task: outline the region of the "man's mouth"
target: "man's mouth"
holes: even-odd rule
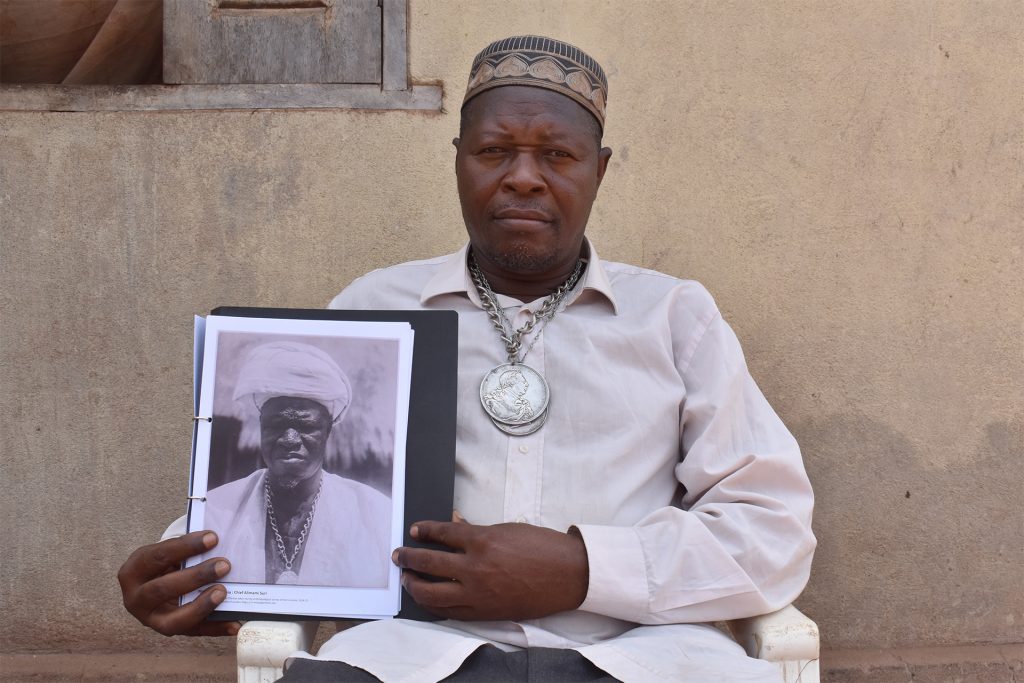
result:
[[[551,217],[544,212],[532,209],[512,208],[505,208],[494,213],[494,219],[510,227],[538,227],[551,223]]]

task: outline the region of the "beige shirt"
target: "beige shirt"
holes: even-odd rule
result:
[[[507,359],[504,347],[482,308],[466,267],[467,247],[453,255],[394,266],[360,277],[329,304],[340,309],[451,309],[459,312],[459,386],[455,493],[455,507],[472,523],[524,522],[564,531],[576,525],[585,540],[589,562],[589,591],[579,610],[521,622],[442,622],[437,624],[392,620],[367,623],[339,633],[321,648],[319,658],[346,661],[388,681],[436,681],[452,673],[474,649],[486,641],[506,648],[535,646],[575,648],[602,669],[623,680],[709,681],[775,680],[774,666],[746,658],[739,647],[718,630],[700,623],[768,613],[796,599],[807,581],[815,542],[810,526],[813,497],[797,444],[750,377],[738,341],[702,285],[626,264],[601,262],[592,246],[584,280],[552,320],[524,341],[532,347],[525,362],[546,377],[552,395],[548,423],[532,435],[512,438],[493,426],[480,406],[479,387],[484,374]],[[498,297],[516,328],[527,322],[541,303]]]

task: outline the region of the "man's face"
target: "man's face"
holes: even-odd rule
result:
[[[585,227],[612,150],[599,148],[595,122],[587,111],[566,96],[540,88],[524,86],[502,86],[480,94],[466,105],[462,135],[457,139],[456,174],[463,215],[476,258],[485,270],[515,276],[534,276],[539,279],[571,268],[580,254]]]
[[[516,397],[520,397],[526,394],[529,388],[529,384],[523,375],[517,375],[514,380],[512,387],[513,392]]]
[[[330,413],[321,403],[305,398],[283,396],[272,398],[265,402],[261,411],[261,452],[268,469],[268,474],[274,484],[290,488],[311,477],[321,470],[332,422]]]

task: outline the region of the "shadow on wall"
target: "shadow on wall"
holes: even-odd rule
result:
[[[816,491],[815,531],[820,542],[811,580],[799,603],[821,627],[823,649],[844,649],[869,641],[877,647],[903,647],[924,644],[991,641],[992,632],[1003,633],[1003,643],[1024,642],[1024,594],[1020,590],[1024,553],[1021,542],[1024,515],[1014,483],[1019,480],[1024,421],[990,423],[976,451],[941,460],[955,463],[945,468],[929,464],[929,453],[883,422],[863,415],[843,414],[809,420],[794,427],[801,444],[814,444],[817,450],[805,452],[805,461]],[[976,575],[1004,577],[1001,584],[977,582]]]

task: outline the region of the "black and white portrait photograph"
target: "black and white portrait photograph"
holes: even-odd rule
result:
[[[396,582],[389,554],[400,542],[402,509],[401,480],[408,399],[408,374],[411,332],[405,324],[252,319],[211,316],[206,320],[205,356],[200,393],[200,435],[194,464],[192,528],[213,530],[220,540],[213,553],[228,558],[232,567],[224,579],[229,584],[386,590]],[[267,595],[240,587],[233,593],[242,603],[267,600]]]

